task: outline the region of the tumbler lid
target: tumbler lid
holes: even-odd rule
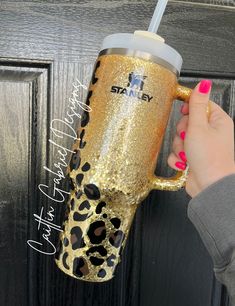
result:
[[[147,31],[135,31],[134,34],[128,33],[117,33],[106,36],[103,41],[101,46],[100,53],[103,54],[109,54],[112,52],[105,52],[109,49],[113,49],[112,55],[116,50],[118,54],[131,54],[130,50],[145,52],[146,54],[150,54],[153,58],[158,59],[158,63],[175,72],[179,74],[181,69],[183,60],[180,54],[173,48],[166,44],[163,38],[155,33],[151,33]],[[138,52],[134,54],[138,57]],[[151,56],[147,59],[151,60]]]

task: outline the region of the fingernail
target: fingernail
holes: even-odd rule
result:
[[[184,140],[185,138],[185,133],[186,135],[185,131],[182,131],[180,134],[181,139]]]
[[[184,151],[180,151],[182,152],[179,152],[179,156],[183,162],[187,162],[187,160],[186,155]]]
[[[200,93],[207,94],[209,91],[211,87],[212,83],[212,81],[210,80],[202,80],[200,83],[198,90]]]
[[[186,168],[186,164],[182,162],[176,162],[175,165],[176,167],[182,170],[185,170]]]

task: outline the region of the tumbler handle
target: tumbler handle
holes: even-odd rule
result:
[[[153,178],[151,182],[150,183],[150,190],[156,189],[157,190],[177,191],[178,190],[185,186],[189,168],[188,165],[184,171],[177,171],[176,175],[172,177],[166,178],[161,177],[157,176],[153,176]],[[179,84],[177,84],[176,89],[176,91],[174,99],[178,99],[183,101],[185,102],[189,102],[190,94],[191,96],[192,89],[183,86]],[[207,114],[209,117],[210,111],[210,104],[208,104],[207,110]]]

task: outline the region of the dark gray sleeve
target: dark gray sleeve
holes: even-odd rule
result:
[[[199,193],[199,194],[190,200],[188,207],[188,216],[196,228],[213,260],[215,276],[222,283],[226,285],[230,296],[231,304],[229,305],[235,305],[235,174],[232,174],[225,177],[212,184]]]

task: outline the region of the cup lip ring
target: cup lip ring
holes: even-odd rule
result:
[[[160,65],[174,73],[178,79],[180,72],[172,65],[168,62],[161,58],[151,54],[151,53],[134,49],[128,48],[105,48],[99,52],[99,56],[105,55],[109,55],[111,54],[116,55],[114,54],[130,56],[135,57],[142,59],[148,60]]]

